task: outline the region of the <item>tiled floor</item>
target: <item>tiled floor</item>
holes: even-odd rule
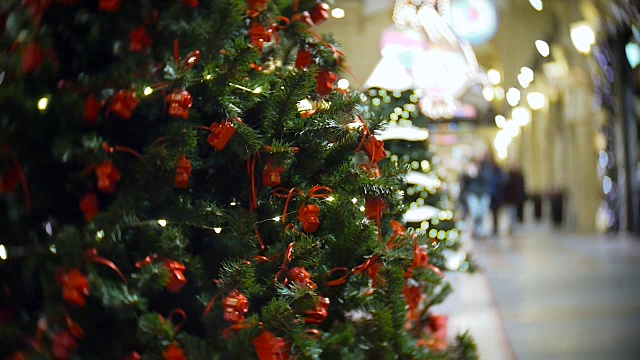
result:
[[[498,360],[503,359],[640,359],[640,240],[626,236],[582,235],[532,228],[514,237],[502,236],[498,238],[468,243],[483,271],[476,275],[458,274],[450,277],[457,293],[441,308],[442,312],[451,314],[449,330],[453,333],[468,328],[476,339],[482,359]]]

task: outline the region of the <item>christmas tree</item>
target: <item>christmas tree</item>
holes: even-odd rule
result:
[[[328,18],[328,5],[314,0],[269,1],[265,0],[175,0],[153,1],[9,0],[0,4],[0,109],[0,210],[0,270],[2,282],[0,355],[17,359],[307,359],[475,358],[475,345],[465,334],[447,345],[440,334],[444,324],[425,310],[448,293],[442,279],[442,248],[437,238],[423,243],[397,221],[402,219],[401,166],[376,164],[385,158],[384,144],[372,135],[386,124],[383,117],[359,118],[363,103],[360,95],[333,88],[345,60],[331,36],[318,36],[311,29]]]

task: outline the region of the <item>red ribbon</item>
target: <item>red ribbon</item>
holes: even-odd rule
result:
[[[127,283],[126,278],[119,268],[111,261],[105,258],[98,256],[97,249],[93,248],[85,251],[83,258],[85,261],[89,261],[100,264],[104,265],[114,270],[120,277],[123,281],[126,286]]]
[[[274,281],[274,285],[276,285],[276,287],[279,282],[279,279],[283,274],[287,272],[287,264],[292,260],[293,256],[293,247],[298,244],[293,242],[288,245],[288,246],[285,252],[283,263],[280,270],[278,272],[275,277]],[[288,283],[288,279],[285,274],[285,279],[282,285],[286,285]]]
[[[356,153],[362,149],[365,143],[367,136],[371,134],[369,129],[366,123],[363,118],[359,115],[358,114],[358,118],[364,127],[363,136],[360,143],[354,152]]]
[[[346,281],[351,272],[348,268],[344,267],[338,267],[330,270],[325,276],[325,280],[334,273],[340,271],[344,271],[345,273],[344,275],[337,279],[328,281],[325,283],[326,286],[331,287],[338,286],[343,284],[347,282]]]
[[[128,153],[134,156],[140,160],[150,171],[152,169],[151,168],[147,163],[145,159],[137,152],[131,148],[124,146],[115,145],[117,146],[111,146],[107,143],[105,141],[102,145],[103,149],[104,150],[109,154],[113,154],[116,152],[123,152]]]
[[[83,338],[84,336],[84,331],[80,326],[68,316],[66,318],[66,322],[69,329],[69,331],[74,337],[79,338]]]
[[[185,323],[187,318],[186,312],[179,308],[175,308],[177,309],[173,309],[168,315],[167,318],[170,322],[174,324],[173,333],[177,333],[181,330]],[[176,314],[181,316],[181,320],[179,323],[175,324],[174,318]],[[164,325],[166,319],[161,316],[160,315],[161,321]]]
[[[277,188],[272,191],[274,195],[278,197],[287,199],[285,205],[283,212],[282,219],[282,224],[286,223],[286,217],[288,210],[289,204],[292,198],[297,195],[304,196],[304,192],[299,188],[294,187],[288,190],[285,188]],[[311,198],[322,199],[330,197],[333,193],[333,190],[328,187],[316,185],[307,193],[306,198]]]
[[[189,70],[195,66],[199,60],[201,55],[199,50],[196,50],[188,54],[183,66],[185,71]],[[179,42],[177,39],[174,42],[174,59],[175,63],[178,68],[180,67]]]

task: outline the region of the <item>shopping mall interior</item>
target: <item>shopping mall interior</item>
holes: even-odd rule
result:
[[[637,0],[452,0],[448,1],[336,0],[330,18],[318,31],[334,34],[348,60],[347,69],[341,75],[344,86],[362,90],[385,89],[387,93],[372,93],[382,99],[410,91],[426,120],[417,125],[429,131],[428,144],[451,196],[460,200],[460,179],[469,160],[479,153],[492,152],[502,168],[516,167],[522,170],[527,195],[522,225],[512,232],[503,209],[496,235],[474,240],[467,231],[467,245],[480,264],[480,274],[456,277],[457,292],[444,308],[451,313],[450,331],[469,329],[477,339],[482,359],[629,359],[637,357],[640,325],[640,275],[635,265],[640,259],[640,175],[638,122],[640,111],[640,26]],[[391,114],[390,122],[402,121],[402,110]],[[403,116],[418,124],[414,115]],[[493,226],[490,219],[485,219],[488,228]]]

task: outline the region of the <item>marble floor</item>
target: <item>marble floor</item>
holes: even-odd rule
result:
[[[537,227],[529,227],[518,234],[480,241],[467,239],[466,245],[482,269],[478,274],[455,274],[449,278],[457,292],[438,310],[449,315],[450,332],[454,333],[468,329],[475,338],[482,359],[498,360],[505,359],[640,359],[640,239],[627,236],[610,236],[590,234],[577,234]]]

